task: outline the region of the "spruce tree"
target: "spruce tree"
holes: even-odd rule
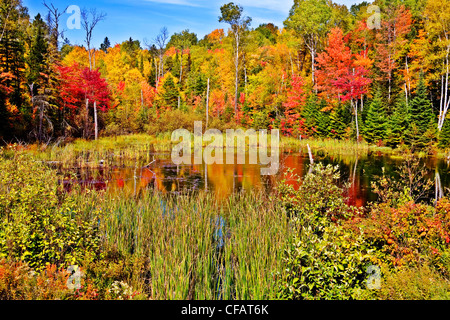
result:
[[[450,147],[450,120],[448,119],[447,118],[440,133],[439,134],[439,142],[438,144],[439,148],[446,149]]]
[[[326,102],[323,98],[320,102],[318,110],[316,117],[316,128],[317,132],[320,137],[328,137],[330,133],[331,129],[330,128],[330,112],[324,110],[326,107]]]
[[[110,41],[108,37],[105,37],[104,41],[100,46],[100,50],[105,51],[103,52],[107,53],[107,51],[111,46],[111,45]]]
[[[408,142],[413,149],[423,149],[431,144],[435,136],[434,113],[433,115],[432,105],[427,95],[427,89],[422,75],[421,75],[415,96],[412,100],[409,109],[410,126],[407,132]]]
[[[350,124],[351,118],[349,122],[349,119],[350,109],[346,106],[339,105],[336,109],[331,112],[329,117],[330,125],[329,137],[338,139],[342,139],[347,132],[348,124]]]
[[[46,56],[48,48],[48,42],[46,39],[48,34],[47,27],[45,23],[42,19],[39,13],[35,18],[32,25],[33,31],[33,35],[31,41],[31,45],[29,54],[27,62],[28,62],[28,71],[27,78],[28,84],[35,84],[34,93],[36,93],[38,88],[37,86],[42,84],[43,80],[41,75],[45,72]]]
[[[386,135],[386,123],[387,119],[385,109],[381,97],[381,93],[377,92],[369,107],[366,120],[364,126],[363,133],[366,140],[370,143],[375,143],[379,141],[384,139]]]
[[[166,79],[163,85],[163,92],[162,96],[164,105],[162,107],[178,108],[178,102],[179,92],[173,76],[170,74],[168,74]]]
[[[394,112],[389,119],[386,138],[386,142],[387,146],[392,147],[396,147],[400,144],[404,142],[406,138],[405,134],[409,127],[409,120],[408,107],[405,99],[402,96],[397,102],[395,106]]]
[[[317,119],[319,112],[317,96],[313,94],[308,97],[307,102],[304,108],[303,108],[301,117],[305,119],[306,120],[305,124],[308,131],[312,133],[314,127],[317,131]]]

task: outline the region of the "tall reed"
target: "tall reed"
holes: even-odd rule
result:
[[[158,193],[148,193],[137,199],[130,197],[106,197],[102,204],[103,219],[101,223],[105,239],[105,249],[115,248],[127,256],[145,259],[150,273],[151,298],[156,299],[193,299],[197,300],[232,299],[275,299],[277,291],[277,275],[282,269],[282,254],[290,235],[289,227],[286,219],[273,201],[260,194],[242,194],[232,197],[225,202],[218,202],[211,194],[201,193],[194,195],[165,196]],[[135,280],[134,287],[142,286],[143,278]]]

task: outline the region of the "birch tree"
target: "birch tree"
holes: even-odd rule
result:
[[[106,13],[97,13],[96,9],[92,9],[89,11],[84,8],[81,12],[81,16],[82,20],[81,24],[85,32],[85,40],[87,47],[89,59],[89,65],[91,72],[93,69],[93,59],[95,52],[95,48],[93,53],[91,48],[93,32],[98,23],[106,19]]]
[[[450,43],[450,6],[445,1],[437,0],[429,0],[425,12],[426,21],[425,28],[430,38],[430,42],[433,46],[431,54],[436,64],[436,69],[439,70],[437,75],[440,82],[440,90],[441,88],[439,109],[438,130],[441,131],[443,127],[450,106],[449,83],[449,79],[450,69],[449,65]]]
[[[223,5],[220,10],[222,14],[219,18],[219,22],[223,22],[228,23],[231,27],[231,29],[234,39],[233,43],[234,47],[234,55],[235,77],[235,94],[234,107],[235,115],[237,115],[238,110],[237,110],[239,94],[239,80],[241,48],[245,34],[252,21],[251,17],[243,16],[243,7],[230,2],[230,3]]]
[[[316,84],[315,70],[316,72],[316,58],[321,40],[326,35],[332,16],[332,11],[326,0],[295,0],[289,16],[285,22],[285,26],[294,30],[302,38],[310,53],[311,61],[311,71],[312,83]]]

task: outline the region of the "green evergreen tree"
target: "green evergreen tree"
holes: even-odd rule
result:
[[[446,149],[450,147],[450,120],[448,119],[447,118],[440,133],[439,134],[439,140],[438,144],[439,148]]]
[[[39,13],[35,18],[32,25],[33,31],[31,42],[30,50],[27,62],[28,64],[27,73],[27,78],[28,84],[35,84],[34,93],[36,93],[38,89],[37,85],[38,86],[42,85],[43,79],[42,74],[46,68],[46,56],[48,49],[48,42],[46,39],[48,34],[47,27],[45,23],[42,19]]]
[[[421,75],[415,96],[412,100],[409,107],[409,115],[410,125],[407,134],[408,142],[413,149],[423,149],[430,145],[435,137],[436,133],[434,121],[434,116],[431,103],[427,95],[427,89],[422,75]]]
[[[174,77],[170,74],[169,74],[163,86],[163,92],[162,96],[164,103],[163,107],[167,107],[176,108],[178,107],[178,101],[179,93],[176,83],[175,85]]]
[[[323,111],[326,106],[326,102],[323,98],[320,102],[318,110],[316,117],[316,129],[319,136],[320,137],[328,137],[330,133],[331,129],[330,128],[330,112],[326,111]]]
[[[107,53],[107,51],[111,46],[111,45],[110,41],[108,37],[105,37],[104,41],[100,46],[100,50],[105,51],[103,52]]]
[[[307,129],[309,132],[313,132],[313,128],[316,128],[317,124],[317,119],[319,112],[317,95],[313,94],[308,97],[308,98],[307,102],[304,108],[303,108],[301,117],[305,119],[306,120],[305,124]]]
[[[0,134],[6,141],[14,137],[24,137],[20,134],[17,134],[16,128],[22,128],[27,125],[25,119],[18,121],[11,122],[9,116],[11,115],[7,109],[7,105],[12,106],[18,109],[20,113],[29,112],[29,104],[26,95],[26,63],[25,52],[27,38],[26,33],[29,23],[29,16],[26,8],[22,6],[21,1],[0,1],[0,73],[9,73],[13,76],[2,79],[2,85],[7,89],[0,93],[0,118]]]
[[[330,124],[329,137],[340,139],[344,138],[347,131],[348,125],[350,123],[349,118],[350,114],[349,110],[350,110],[347,106],[341,105],[334,110],[330,113]]]
[[[394,111],[389,120],[386,135],[386,142],[387,146],[396,148],[401,143],[405,142],[406,136],[405,134],[409,127],[409,119],[408,106],[405,99],[403,97],[399,99],[398,98]]]
[[[364,124],[363,133],[365,139],[370,143],[376,143],[381,140],[385,140],[384,139],[386,135],[387,119],[385,109],[381,97],[381,93],[377,92],[369,107],[366,120]]]

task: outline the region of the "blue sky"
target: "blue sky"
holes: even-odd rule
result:
[[[112,0],[108,1],[102,0],[47,0],[47,3],[52,3],[61,10],[71,5],[77,5],[81,8],[96,8],[98,12],[105,12],[107,16],[106,20],[100,23],[93,33],[93,43],[97,48],[107,35],[113,45],[124,41],[131,37],[142,42],[145,38],[151,42],[157,35],[162,27],[166,26],[170,34],[187,29],[197,34],[200,40],[205,35],[218,28],[228,29],[228,25],[217,22],[220,14],[220,7],[225,3],[231,2],[233,0]],[[294,0],[234,0],[243,6],[245,15],[252,17],[252,27],[256,27],[260,24],[271,22],[281,27],[288,14]],[[47,12],[46,8],[42,5],[43,0],[23,0],[23,4],[29,8],[29,12],[32,19],[38,12],[45,16]],[[67,30],[65,36],[74,44],[83,44],[84,34],[82,30]],[[356,0],[338,0],[334,2],[349,6],[362,1]],[[71,14],[63,14],[63,27],[67,29],[66,22]]]

